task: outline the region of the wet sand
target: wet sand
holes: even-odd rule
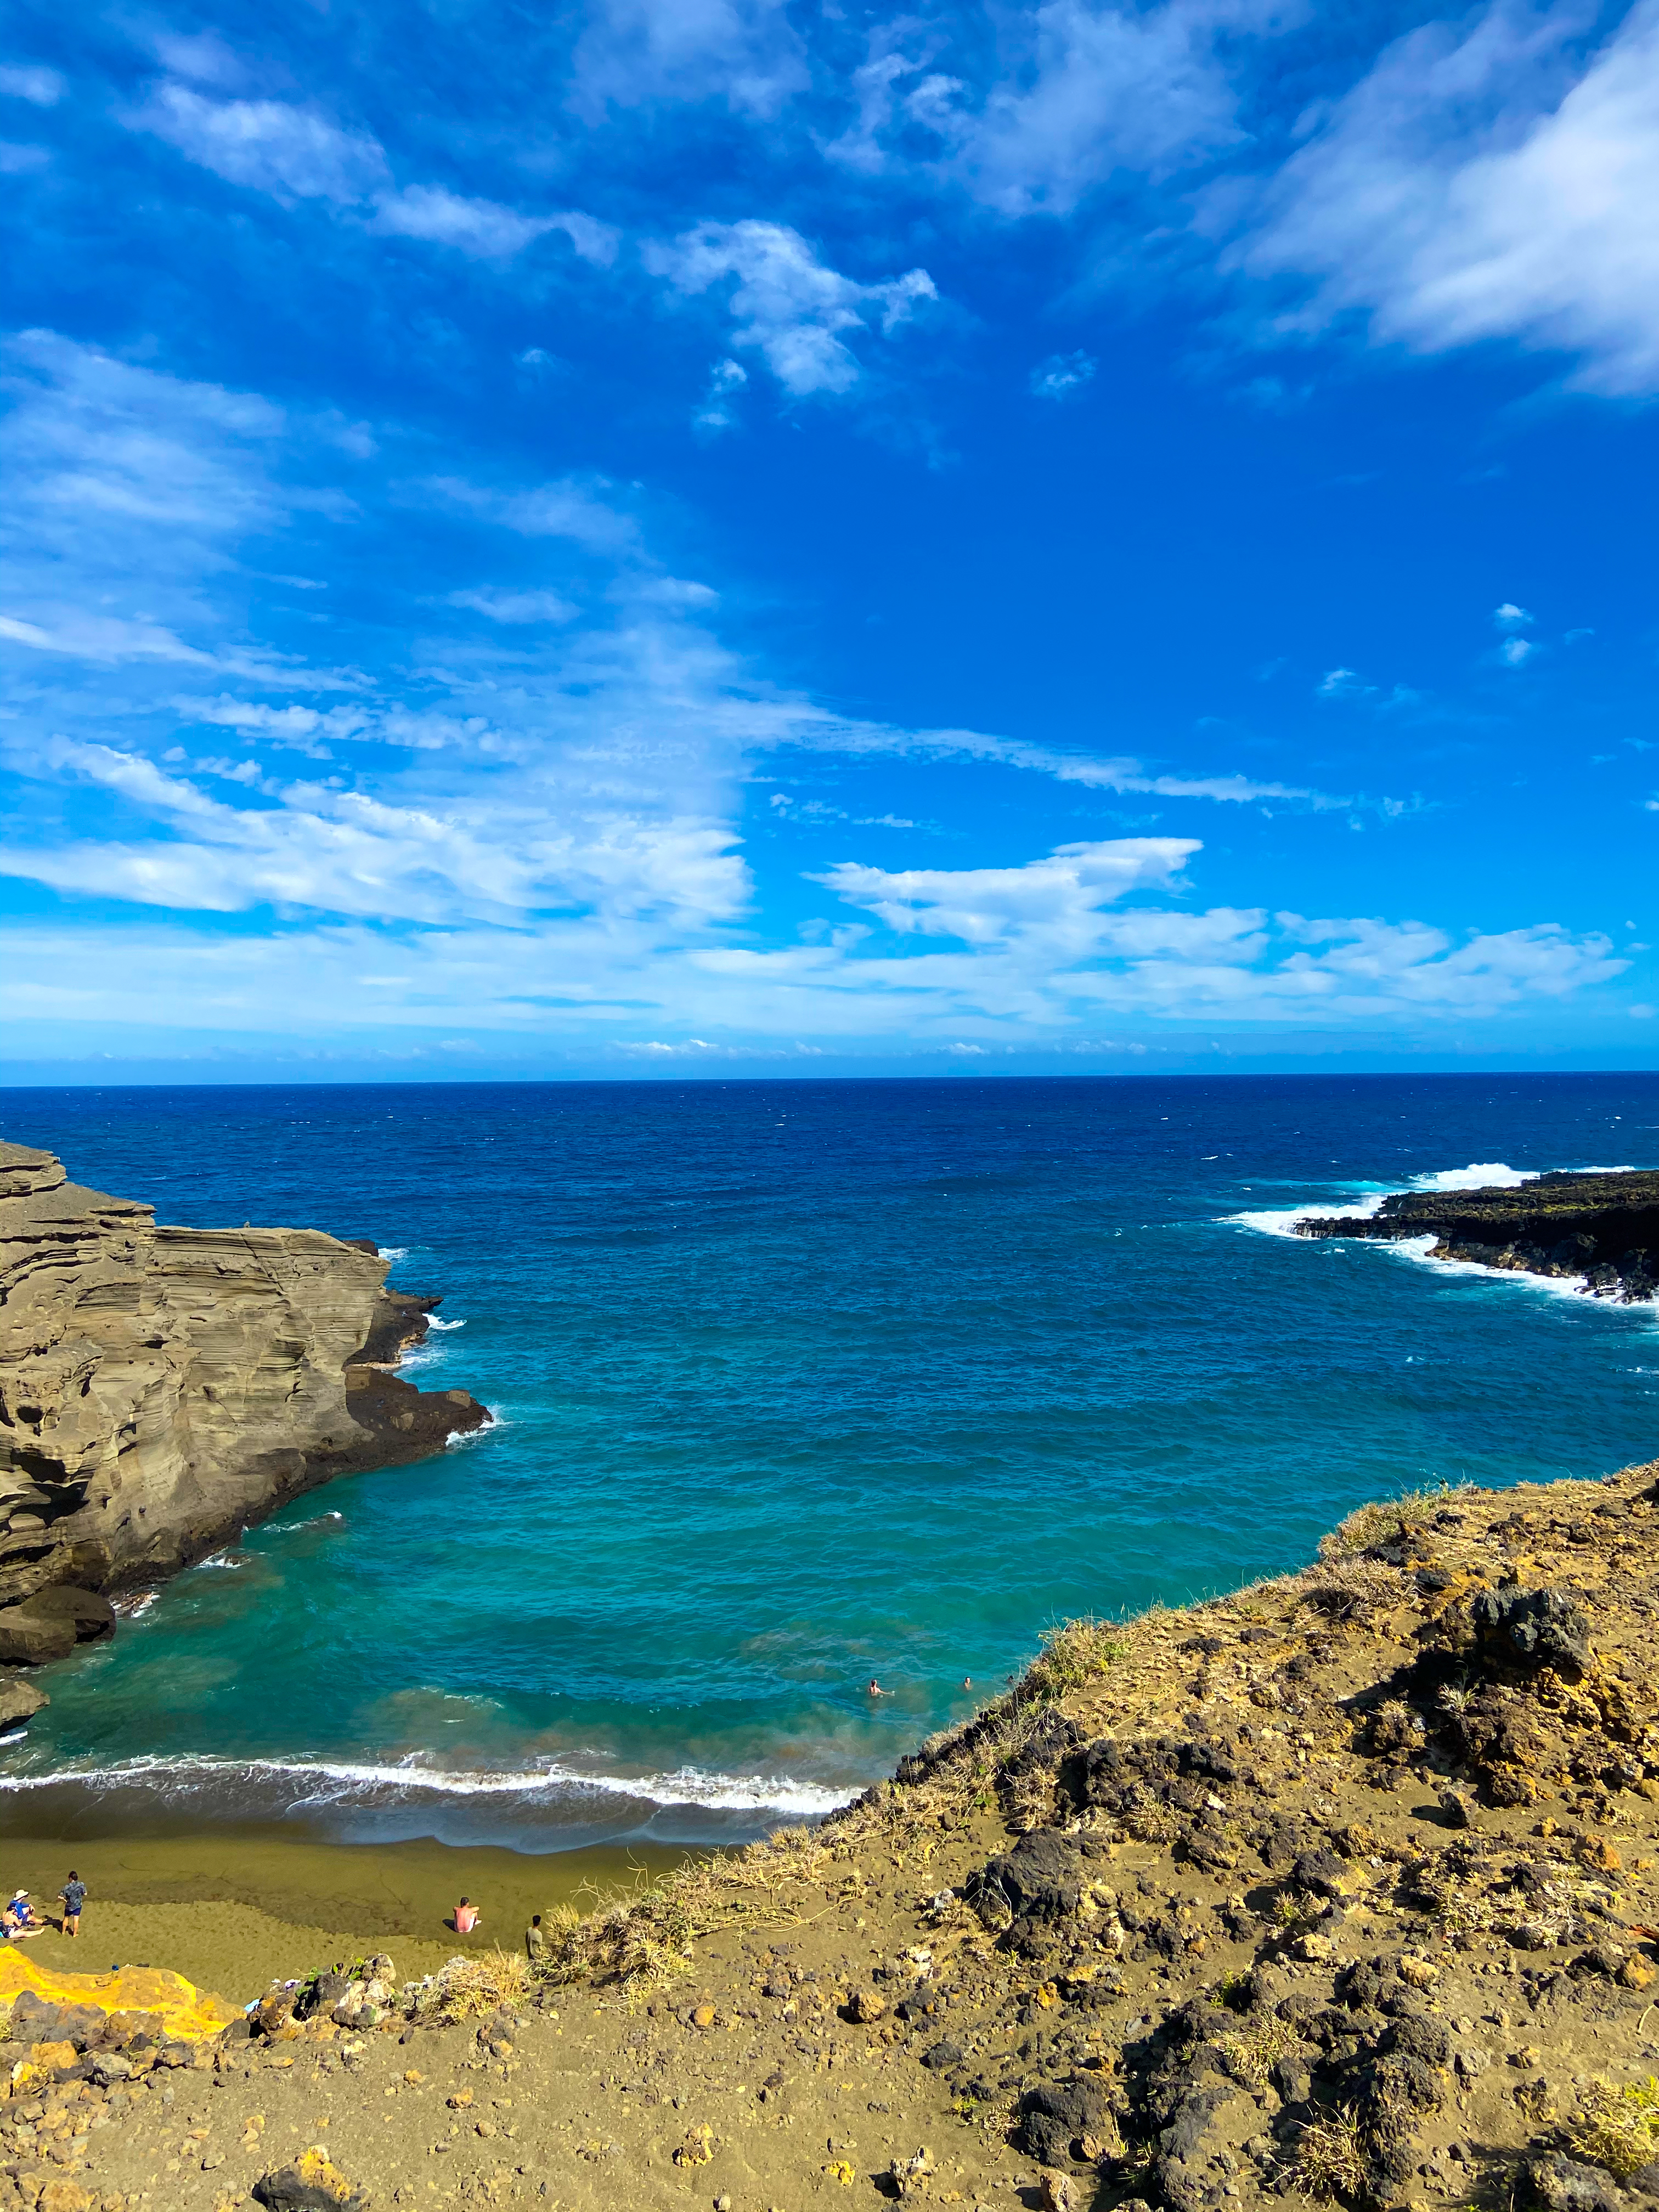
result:
[[[329,1844],[250,1826],[110,1837],[40,1837],[0,1821],[0,1881],[8,1897],[18,1885],[28,1889],[37,1914],[58,1919],[58,1893],[73,1866],[90,1892],[78,1940],[64,1937],[54,1926],[27,1945],[30,1956],[58,1971],[100,1972],[130,1963],[167,1967],[240,2003],[258,1996],[273,1978],[300,1978],[342,1959],[385,1950],[405,1979],[433,1971],[459,1951],[520,1947],[531,1914],[562,1904],[586,1911],[601,1894],[644,1887],[692,1855],[683,1850],[605,1845],[542,1856],[486,1847],[455,1848],[428,1841],[356,1845]],[[482,1907],[480,1928],[462,1939],[443,1924],[463,1893]]]

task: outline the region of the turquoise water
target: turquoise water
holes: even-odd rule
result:
[[[164,1220],[309,1224],[397,1249],[394,1284],[443,1296],[445,1322],[412,1379],[474,1390],[498,1425],[435,1459],[315,1492],[221,1558],[168,1583],[116,1639],[41,1674],[53,1703],[22,1742],[0,1750],[0,1785],[25,1795],[65,1776],[112,1809],[241,1820],[282,1814],[343,1838],[428,1835],[546,1850],[617,1836],[734,1837],[836,1802],[1005,1680],[1054,1620],[1182,1600],[1305,1561],[1330,1522],[1364,1498],[1431,1481],[1595,1474],[1659,1451],[1659,1318],[1380,1247],[1316,1245],[1274,1233],[1281,1216],[1466,1168],[1659,1164],[1659,1077],[1626,1075],[82,1091],[0,1092],[0,1134],[58,1150],[78,1180],[155,1202]]]

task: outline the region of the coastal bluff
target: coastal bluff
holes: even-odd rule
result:
[[[1547,1276],[1583,1279],[1588,1292],[1627,1303],[1651,1300],[1659,1292],[1659,1170],[1547,1173],[1513,1186],[1401,1193],[1386,1197],[1374,1215],[1301,1218],[1294,1233],[1310,1238],[1435,1239],[1429,1256]]]
[[[421,1392],[386,1370],[404,1346],[423,1337],[436,1301],[387,1291],[388,1262],[371,1243],[289,1228],[199,1229],[157,1224],[153,1206],[76,1185],[51,1152],[0,1143],[0,1663],[28,1665],[65,1656],[78,1641],[112,1632],[111,1595],[190,1565],[299,1492],[344,1474],[425,1457],[490,1417],[466,1391]],[[26,1717],[45,1700],[28,1683],[0,1675],[0,1724]]]

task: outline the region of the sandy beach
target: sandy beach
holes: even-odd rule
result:
[[[520,1945],[531,1914],[564,1903],[585,1911],[600,1895],[641,1887],[684,1861],[685,1851],[605,1846],[536,1856],[498,1848],[456,1849],[422,1840],[379,1845],[335,1845],[250,1827],[114,1837],[45,1837],[0,1825],[0,1884],[27,1887],[38,1913],[58,1917],[58,1893],[72,1865],[89,1888],[80,1938],[66,1939],[54,1927],[28,1943],[29,1955],[53,1969],[86,1972],[134,1963],[167,1967],[240,2003],[256,1998],[274,1978],[301,1975],[335,1960],[386,1949],[407,1977],[434,1971],[459,1950]],[[482,1923],[473,1936],[459,1939],[443,1923],[463,1893],[482,1907]]]

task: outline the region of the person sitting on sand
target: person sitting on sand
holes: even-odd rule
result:
[[[70,1937],[78,1937],[80,1918],[87,1894],[86,1886],[80,1879],[76,1871],[71,1869],[59,1898],[64,1908],[60,1923],[62,1933]]]
[[[462,1896],[455,1910],[452,1919],[456,1934],[465,1935],[473,1932],[481,1917],[479,1909],[473,1905],[466,1896]]]
[[[8,1941],[32,1937],[45,1932],[45,1924],[35,1920],[27,1892],[20,1888],[14,1894],[4,1912],[5,1930]]]
[[[524,1936],[528,1960],[532,1968],[545,1966],[550,1957],[547,1938],[542,1926],[542,1916],[538,1913],[533,1915]]]

